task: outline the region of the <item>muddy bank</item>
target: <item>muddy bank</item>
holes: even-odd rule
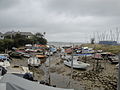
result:
[[[89,63],[91,65],[86,71],[80,70],[78,70],[74,69],[73,71],[72,80],[71,77],[71,68],[68,67],[64,65],[63,61],[59,56],[59,54],[55,54],[55,55],[50,57],[50,68],[48,67],[49,65],[49,58],[47,58],[46,62],[42,64],[39,68],[32,68],[31,70],[34,74],[34,79],[39,81],[44,80],[45,82],[49,82],[49,79],[48,79],[50,76],[50,81],[51,85],[56,85],[57,87],[64,88],[74,88],[76,90],[116,90],[117,74],[117,70],[115,65],[112,65],[108,62],[104,61],[100,61],[102,67],[104,67],[98,74],[98,72],[96,73],[92,71],[91,71],[93,67],[93,61],[95,60],[88,60],[87,63]],[[27,66],[27,59],[23,58],[25,59],[19,60],[21,59],[13,59],[12,64],[19,65]]]

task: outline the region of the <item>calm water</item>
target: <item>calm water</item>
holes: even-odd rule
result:
[[[68,46],[72,46],[73,44],[76,45],[81,45],[83,43],[77,43],[65,42],[48,42],[48,45],[53,45],[57,47]]]

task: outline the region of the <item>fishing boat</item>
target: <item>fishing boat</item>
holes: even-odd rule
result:
[[[79,61],[76,59],[74,59],[73,62],[73,68],[76,69],[87,69],[90,65],[90,64]],[[64,61],[64,64],[67,66],[71,67],[72,59],[68,59]]]
[[[30,66],[39,67],[41,64],[40,58],[39,60],[37,57],[32,57],[28,59],[28,66]]]

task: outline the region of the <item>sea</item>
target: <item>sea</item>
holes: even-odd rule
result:
[[[76,46],[74,45],[80,45],[84,43],[78,42],[48,42],[48,45],[53,45],[57,47],[70,46],[74,46],[72,45]]]

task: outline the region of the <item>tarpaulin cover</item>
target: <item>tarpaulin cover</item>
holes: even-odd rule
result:
[[[74,89],[69,89],[57,88],[49,86],[41,85],[43,84],[38,84],[37,82],[33,82],[22,78],[14,75],[12,74],[7,74],[3,76],[0,80],[0,90],[72,90]]]

